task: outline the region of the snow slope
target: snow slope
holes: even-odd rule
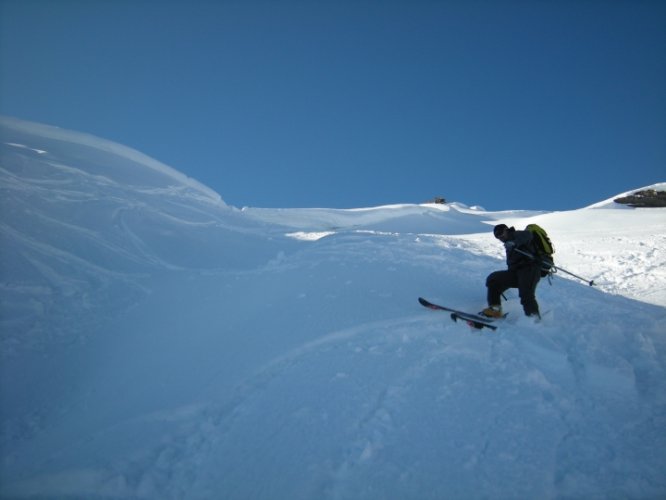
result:
[[[353,210],[232,208],[204,186],[136,152],[90,136],[2,118],[0,140],[1,210],[0,349],[0,498],[294,498],[657,498],[666,496],[666,334],[663,327],[666,302],[665,209],[614,209],[609,203],[568,212],[488,212],[457,203],[446,205],[401,205]],[[417,296],[475,312],[485,303],[484,276],[503,265],[501,249],[488,230],[499,221],[519,226],[535,221],[547,228],[555,241],[557,264],[599,284],[593,288],[560,272],[551,285],[544,281],[537,291],[545,319],[538,325],[522,316],[515,292],[508,293],[508,318],[495,333],[474,330],[418,305]]]

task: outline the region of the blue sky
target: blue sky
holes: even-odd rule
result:
[[[0,0],[0,114],[87,132],[133,147],[210,186],[233,206],[351,208],[427,200],[435,196],[495,210],[517,208],[555,210],[578,208],[626,190],[666,180],[666,2],[641,0],[389,1]]]

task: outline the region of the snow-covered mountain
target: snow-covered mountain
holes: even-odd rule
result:
[[[85,134],[4,118],[0,122],[1,227],[0,300],[0,498],[267,498],[318,499],[535,498],[666,497],[666,251],[666,209],[632,209],[607,201],[571,212],[490,212],[456,203],[441,205],[400,205],[352,210],[235,208],[226,205],[214,191],[135,151]],[[562,272],[538,288],[544,320],[536,324],[522,315],[515,292],[508,294],[508,317],[494,333],[472,330],[416,303],[417,296],[473,312],[484,306],[486,274],[504,266],[501,249],[489,229],[499,221],[519,227],[534,221],[546,228],[556,244],[556,264],[598,284],[594,288]]]

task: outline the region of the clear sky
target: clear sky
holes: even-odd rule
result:
[[[626,190],[666,180],[666,2],[662,0],[570,0],[350,1],[0,0],[0,114],[87,132],[137,149],[210,186],[233,206],[346,208],[426,201],[436,196],[494,210],[517,208],[555,210],[578,208]]]

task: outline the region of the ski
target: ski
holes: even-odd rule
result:
[[[471,327],[477,329],[488,328],[494,331],[497,329],[497,326],[481,321],[466,318],[462,315],[458,313],[451,313],[451,319],[456,322],[460,319],[464,321]]]
[[[420,304],[429,309],[445,311],[457,314],[458,315],[467,319],[489,323],[493,322],[495,318],[491,318],[477,314],[470,313],[462,311],[432,303],[421,297],[419,297],[418,300]]]
[[[420,304],[427,308],[434,310],[439,310],[449,312],[451,313],[451,320],[456,321],[459,319],[466,322],[468,325],[477,329],[488,328],[492,330],[496,330],[497,326],[491,324],[494,320],[494,318],[490,318],[476,314],[469,313],[444,306],[432,303],[419,296],[418,300]]]

